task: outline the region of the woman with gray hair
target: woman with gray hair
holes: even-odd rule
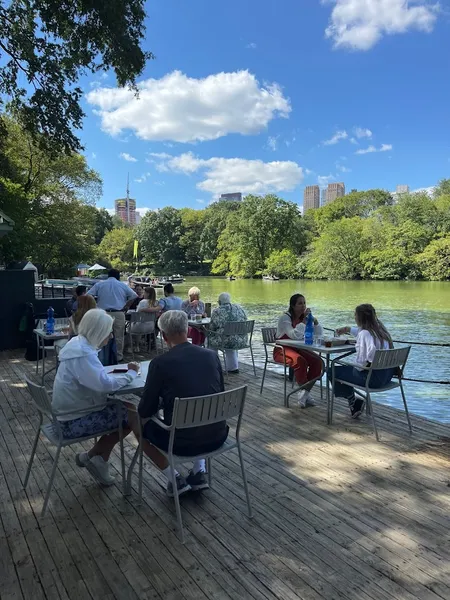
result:
[[[128,369],[124,373],[113,376],[107,374],[98,357],[99,350],[109,343],[112,332],[113,320],[103,309],[91,309],[83,317],[78,327],[78,336],[72,338],[59,353],[59,366],[55,379],[53,391],[52,406],[57,416],[64,438],[79,438],[110,430],[118,430],[108,435],[103,435],[89,452],[83,452],[76,455],[76,462],[79,467],[86,467],[96,480],[105,485],[114,484],[114,479],[109,472],[108,460],[113,449],[119,440],[119,418],[122,419],[123,435],[130,433],[125,409],[123,416],[117,404],[108,402],[108,395],[131,382],[137,376],[138,366],[134,363],[128,364]]]
[[[225,292],[220,294],[218,299],[219,307],[212,312],[208,335],[208,347],[217,350],[222,349],[222,336],[224,329],[225,323],[231,321],[247,321],[247,316],[244,310],[240,305],[231,303],[231,295]],[[229,373],[239,373],[238,350],[247,347],[247,335],[236,335],[226,338],[225,345],[226,364]]]

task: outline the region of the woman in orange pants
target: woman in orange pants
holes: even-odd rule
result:
[[[274,348],[273,356],[275,361],[284,365],[284,356],[287,364],[293,371],[296,382],[300,385],[305,387],[298,394],[299,405],[303,408],[314,405],[310,392],[315,382],[323,376],[324,368],[324,364],[321,358],[315,354],[302,349],[284,347],[284,355],[282,348]],[[307,317],[311,310],[306,307],[306,301],[304,296],[300,294],[294,294],[290,299],[289,308],[287,312],[280,317],[277,327],[277,339],[284,339],[303,340],[305,332],[305,325]],[[315,325],[319,324],[315,319]]]

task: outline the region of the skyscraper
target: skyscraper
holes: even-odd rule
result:
[[[320,189],[318,185],[313,185],[311,186],[306,186],[304,191],[303,210],[303,214],[305,214],[307,210],[311,209],[320,208]]]
[[[128,173],[126,194],[126,198],[119,199],[115,200],[115,213],[124,223],[128,223],[134,226],[137,224],[136,219],[136,200],[129,197],[129,175]]]
[[[399,194],[405,194],[409,193],[410,190],[409,185],[397,185],[396,188],[396,193]]]
[[[337,198],[345,195],[345,184],[341,182],[337,183],[332,183],[328,184],[326,202],[328,204],[333,201]]]
[[[321,191],[321,206],[325,206],[327,202],[327,188],[323,188]]]
[[[232,201],[239,201],[239,203],[242,199],[242,193],[238,192],[234,193],[226,193],[221,195],[219,199],[221,200]]]

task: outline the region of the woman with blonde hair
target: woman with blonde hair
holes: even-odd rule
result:
[[[205,316],[205,306],[204,302],[200,300],[200,292],[199,288],[194,286],[189,289],[188,294],[188,299],[183,302],[181,308],[189,317],[192,314]],[[194,345],[203,345],[205,338],[204,332],[194,327],[189,327],[188,336],[191,338]]]
[[[78,327],[81,321],[84,316],[88,311],[96,308],[96,302],[93,296],[88,295],[84,295],[79,297],[77,301],[77,309],[74,314],[70,317],[69,322],[69,339],[74,336],[78,335]]]

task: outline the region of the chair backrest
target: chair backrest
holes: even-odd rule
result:
[[[45,387],[37,384],[25,377],[25,380],[33,402],[38,411],[46,416],[52,420],[54,415],[53,415],[51,403],[51,400]]]
[[[156,313],[138,312],[133,312],[135,313],[130,313],[130,319],[131,323],[136,323],[155,322],[156,320]]]
[[[225,323],[223,333],[224,336],[241,335],[253,334],[254,320],[251,321],[229,321]]]
[[[261,331],[264,345],[265,344],[273,344],[276,342],[276,338],[277,328],[275,327],[265,327],[261,329]]]
[[[237,416],[241,417],[243,412],[247,390],[247,386],[243,386],[231,390],[212,395],[186,398],[175,398],[172,426],[176,429],[184,429],[188,428],[206,426],[233,418]]]
[[[373,370],[399,368],[401,373],[402,373],[410,352],[412,346],[408,346],[396,349],[378,350],[375,353],[374,359],[371,366]]]

